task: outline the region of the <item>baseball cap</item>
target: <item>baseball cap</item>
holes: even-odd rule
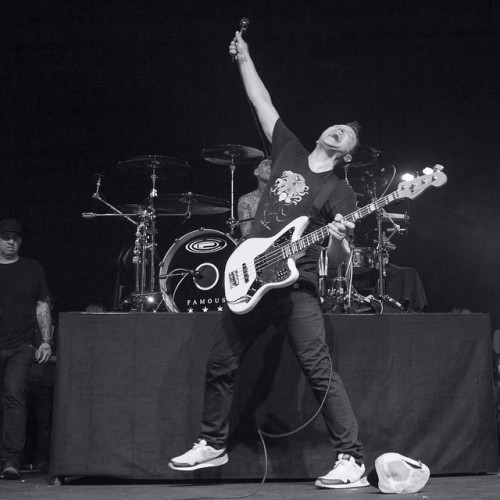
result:
[[[374,479],[375,485],[372,481],[374,477],[370,478],[370,483],[377,487],[382,493],[394,493],[398,494],[411,493],[415,493],[421,490],[426,484],[430,476],[430,471],[428,467],[420,461],[415,460],[397,453],[385,453],[377,458],[375,462],[376,475]]]
[[[19,222],[13,219],[4,219],[0,221],[0,232],[3,233],[13,232],[22,235],[22,228]]]

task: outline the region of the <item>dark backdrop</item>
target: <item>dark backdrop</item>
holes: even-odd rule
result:
[[[80,310],[93,300],[111,307],[118,257],[123,247],[134,242],[134,226],[124,221],[105,219],[83,220],[80,213],[106,210],[90,198],[95,188],[92,173],[104,173],[102,191],[112,204],[137,203],[149,195],[148,177],[126,177],[115,168],[118,161],[142,154],[161,154],[188,161],[193,168],[188,178],[159,181],[159,194],[189,191],[229,199],[229,169],[203,161],[200,150],[219,144],[236,143],[263,149],[236,70],[226,50],[241,17],[251,19],[247,38],[259,70],[283,119],[310,149],[323,129],[331,124],[357,119],[363,124],[361,142],[381,150],[380,166],[396,165],[398,173],[419,171],[436,163],[443,164],[449,180],[445,188],[429,190],[409,205],[411,224],[408,235],[391,240],[398,246],[391,254],[391,262],[417,268],[427,293],[430,311],[449,311],[456,306],[491,314],[494,326],[500,326],[498,275],[500,254],[498,186],[499,108],[499,9],[496,0],[446,1],[427,0],[339,1],[184,1],[144,2],[35,1],[3,3],[1,56],[2,132],[0,183],[0,217],[18,217],[26,228],[23,252],[43,262],[58,310]],[[189,222],[163,218],[159,224],[159,251],[161,259],[177,237],[202,226],[226,231],[225,216],[195,216]],[[236,172],[236,196],[255,188],[251,168],[239,167]]]

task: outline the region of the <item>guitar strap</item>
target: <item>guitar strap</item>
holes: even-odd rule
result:
[[[311,219],[317,215],[323,207],[330,196],[334,193],[337,188],[339,181],[338,177],[336,175],[332,174],[325,183],[322,187],[320,191],[317,195],[313,203],[309,209],[308,214],[309,219]]]

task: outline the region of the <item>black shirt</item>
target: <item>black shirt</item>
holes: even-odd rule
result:
[[[38,301],[49,301],[49,292],[42,267],[36,260],[20,257],[16,262],[9,264],[0,264],[0,349],[7,349],[14,348],[26,343],[31,343],[37,326],[36,313],[36,305]]]
[[[332,171],[316,173],[310,169],[308,161],[309,153],[294,134],[278,119],[273,131],[272,144],[272,170],[270,178],[262,195],[251,230],[250,237],[270,237],[275,235],[289,223],[298,217],[308,215],[315,199],[328,179],[333,178],[338,181],[324,206],[316,216],[311,219],[304,233],[306,234],[323,226],[332,221],[337,213],[344,215],[356,210],[356,198],[352,189],[343,181],[338,180]],[[296,264],[299,271],[299,279],[317,285],[318,263],[320,252],[320,244],[314,244],[307,250],[306,255],[297,260]]]

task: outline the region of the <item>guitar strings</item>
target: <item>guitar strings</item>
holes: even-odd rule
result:
[[[252,264],[247,265],[247,272],[256,273],[258,268],[263,269],[267,268],[288,257],[297,252],[296,250],[287,257],[286,250],[293,247],[294,245],[299,247],[298,252],[307,248],[300,248],[300,244],[309,246],[309,239],[313,243],[325,238],[328,234],[327,226],[324,226],[294,241],[285,243],[279,246],[267,253],[260,254],[254,259]],[[363,218],[378,209],[399,198],[399,193],[395,190],[394,192],[367,205],[345,216],[344,219],[350,222],[354,222],[358,219]],[[239,279],[241,271],[244,279],[244,270],[240,267],[236,269]]]

